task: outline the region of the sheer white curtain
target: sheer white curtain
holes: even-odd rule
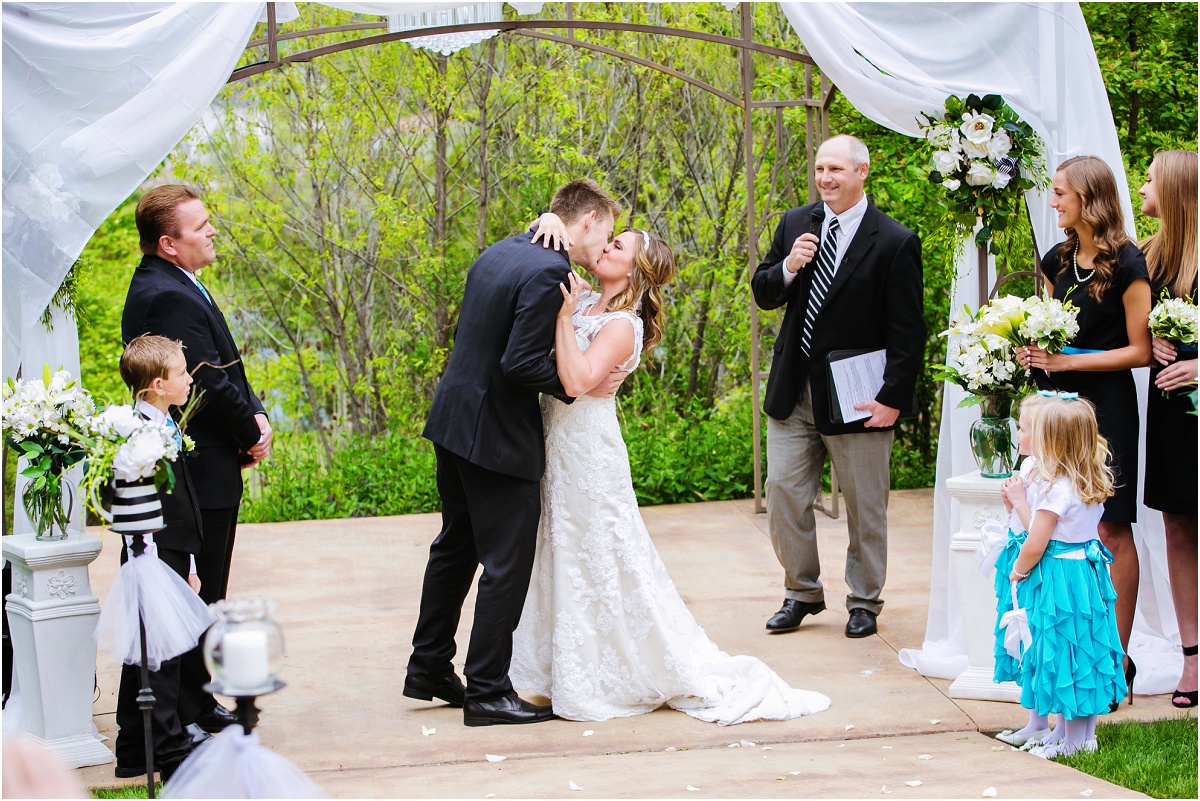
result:
[[[1090,154],[1103,158],[1116,174],[1128,231],[1133,234],[1133,217],[1117,135],[1091,40],[1077,3],[807,3],[781,3],[799,37],[822,70],[861,113],[888,128],[917,137],[916,114],[939,109],[947,94],[1000,93],[1042,136],[1048,147],[1048,169],[1075,155]],[[948,545],[958,522],[944,480],[975,468],[965,437],[974,413],[955,409],[962,391],[949,386],[944,396],[935,493],[932,577],[926,635],[922,648],[901,650],[901,661],[926,675],[954,678],[967,664]],[[1183,664],[1177,650],[1177,632],[1167,583],[1161,515],[1142,507],[1135,533],[1142,560],[1141,592],[1131,652],[1138,665],[1138,693],[1170,692]],[[1027,193],[1039,253],[1063,238],[1044,196]],[[976,306],[976,263],[973,251],[961,260],[954,301]],[[1134,371],[1143,401],[1148,371]]]
[[[3,370],[13,376],[21,359],[22,340],[39,332],[37,319],[97,226],[154,170],[200,116],[226,82],[262,11],[263,3],[3,3]]]

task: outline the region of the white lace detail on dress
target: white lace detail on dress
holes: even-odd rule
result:
[[[830,699],[818,693],[793,689],[757,658],[725,655],[707,637],[684,604],[657,553],[640,516],[613,399],[578,398],[568,406],[546,395],[542,401],[547,463],[542,485],[543,509],[530,588],[515,638],[510,676],[515,686],[551,698],[556,714],[572,720],[602,720],[645,713],[667,704],[702,720],[729,724],[758,719],[786,719],[827,709]],[[580,347],[584,352],[607,322],[620,318],[632,321],[636,348],[624,367],[632,370],[638,363],[643,340],[641,319],[629,311],[585,316],[599,298],[594,292],[583,296],[572,318]]]

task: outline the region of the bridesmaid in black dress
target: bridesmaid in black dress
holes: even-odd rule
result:
[[[1053,177],[1051,207],[1058,212],[1058,226],[1066,230],[1067,240],[1051,249],[1042,259],[1041,267],[1053,298],[1070,299],[1079,309],[1079,331],[1070,348],[1050,355],[1033,344],[1017,351],[1020,363],[1036,369],[1033,374],[1043,388],[1077,392],[1095,405],[1100,433],[1108,440],[1116,482],[1116,492],[1106,503],[1098,535],[1114,556],[1110,575],[1117,591],[1116,618],[1121,643],[1127,653],[1137,599],[1140,570],[1131,527],[1137,515],[1139,410],[1131,368],[1146,366],[1151,356],[1151,337],[1147,326],[1152,296],[1144,256],[1125,232],[1116,181],[1110,168],[1098,157],[1084,156],[1063,161]],[[1126,679],[1132,689],[1136,666],[1127,658]]]
[[[1198,477],[1197,468],[1197,421],[1190,396],[1197,378],[1196,345],[1187,346],[1154,337],[1151,382],[1147,392],[1145,505],[1163,513],[1169,578],[1184,657],[1184,669],[1171,701],[1178,709],[1197,706],[1197,530]],[[1165,287],[1174,298],[1197,298],[1197,153],[1177,150],[1157,153],[1148,171],[1146,183],[1140,188],[1143,215],[1161,219],[1160,230],[1142,242],[1156,304]]]

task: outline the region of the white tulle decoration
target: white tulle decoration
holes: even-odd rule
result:
[[[142,556],[129,558],[121,567],[104,603],[95,631],[96,640],[100,647],[125,664],[138,665],[141,661],[141,654],[138,621],[139,603],[146,628],[147,657],[150,670],[158,670],[163,662],[180,655],[193,648],[215,619],[207,606],[183,579],[158,558],[156,546],[151,540]]]
[[[232,725],[203,744],[186,760],[163,789],[161,798],[220,798],[224,799],[255,798],[328,798],[327,794],[292,762],[261,745],[258,734],[254,732],[246,734],[240,725]]]

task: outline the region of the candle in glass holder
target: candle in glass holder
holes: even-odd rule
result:
[[[262,688],[270,682],[268,639],[266,632],[261,630],[235,631],[226,632],[221,642],[223,668],[222,673],[223,682],[226,687],[246,690]]]

